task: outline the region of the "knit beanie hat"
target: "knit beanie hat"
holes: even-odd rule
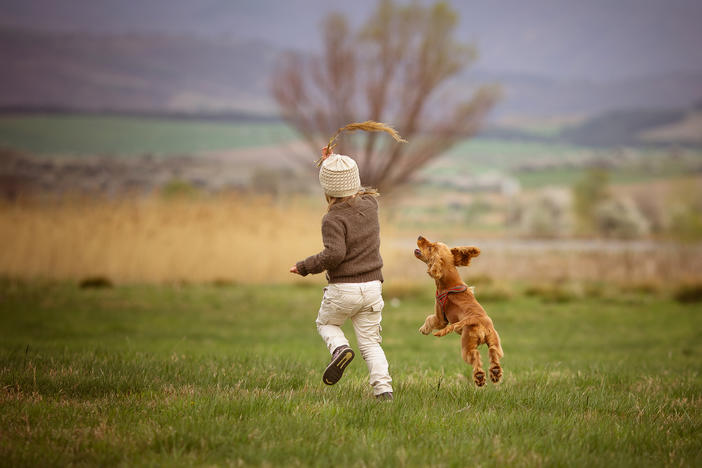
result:
[[[326,194],[333,197],[344,197],[354,195],[361,189],[361,185],[358,167],[354,160],[348,156],[336,154],[332,154],[322,162],[319,174],[320,183]]]

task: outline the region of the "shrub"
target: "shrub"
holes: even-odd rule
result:
[[[670,228],[671,233],[675,238],[686,241],[693,241],[702,239],[702,211],[698,210],[691,204],[687,204],[679,203],[673,207],[672,212]]]
[[[534,201],[525,205],[517,215],[512,215],[512,218],[518,223],[517,228],[523,235],[548,238],[559,237],[566,235],[571,231],[572,224],[569,211],[570,209],[570,198],[567,192],[552,190],[548,190],[539,195]]]
[[[614,198],[602,202],[597,207],[595,211],[595,220],[598,232],[606,237],[629,239],[641,237],[650,233],[650,224],[637,207],[629,198]]]
[[[648,281],[643,281],[633,282],[622,285],[621,289],[626,292],[630,292],[642,294],[648,294],[653,295],[657,294],[661,292],[661,285],[659,281],[650,280]]]
[[[674,299],[681,303],[685,303],[702,302],[702,282],[696,282],[694,283],[684,284],[678,287],[674,294]]]
[[[586,297],[593,298],[601,298],[606,296],[608,292],[605,284],[601,282],[589,282],[584,285],[583,289],[583,293]]]
[[[383,295],[387,300],[398,299],[406,299],[424,296],[431,297],[431,293],[428,288],[424,283],[419,283],[407,281],[396,281],[392,282],[389,282],[383,285]]]
[[[492,302],[507,301],[513,298],[513,293],[511,289],[503,285],[495,285],[491,286],[477,288],[475,289],[474,293],[476,297],[479,301]]]
[[[523,291],[526,296],[536,297],[546,302],[554,302],[558,303],[569,302],[583,297],[583,290],[575,284],[569,283],[559,283],[555,284],[538,284],[529,286]]]
[[[196,198],[200,194],[198,189],[194,185],[187,181],[179,179],[173,179],[162,186],[160,192],[164,198],[169,199]]]
[[[216,287],[225,288],[237,286],[238,284],[237,282],[231,279],[227,278],[215,278],[211,283],[212,286]]]
[[[493,279],[491,276],[484,274],[479,274],[472,276],[466,280],[467,284],[475,286],[488,286],[493,284]]]
[[[578,228],[580,232],[587,233],[593,231],[595,224],[595,211],[598,204],[607,199],[609,191],[609,174],[605,170],[596,168],[590,170],[574,185],[572,190],[573,196],[573,204],[574,212],[578,222]]]
[[[645,190],[638,193],[634,194],[634,201],[636,205],[641,213],[649,223],[651,233],[657,234],[665,232],[670,226],[670,216],[659,193],[653,190]]]
[[[84,289],[91,289],[110,288],[114,286],[112,282],[109,278],[102,276],[94,276],[90,277],[83,278],[79,283],[79,288]]]

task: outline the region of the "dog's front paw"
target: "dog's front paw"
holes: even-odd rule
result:
[[[479,387],[481,387],[486,384],[485,383],[485,375],[484,371],[480,370],[473,372],[474,383]]]
[[[423,334],[423,335],[427,335],[431,333],[431,329],[425,325],[423,325],[423,326],[419,328],[419,332]]]

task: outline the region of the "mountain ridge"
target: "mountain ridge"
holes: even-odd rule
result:
[[[276,114],[277,109],[269,91],[270,78],[282,49],[260,40],[202,37],[184,34],[144,33],[135,34],[53,33],[37,30],[0,28],[0,59],[5,67],[5,73],[0,74],[0,107],[51,107],[90,111],[105,109],[116,111],[207,113],[243,112],[264,115]],[[469,95],[476,86],[489,82],[501,82],[505,96],[496,109],[495,115],[592,115],[616,109],[686,107],[702,97],[702,72],[671,71],[656,75],[616,81],[566,80],[526,73],[498,73],[475,69],[470,69],[448,83],[445,91],[457,98]]]

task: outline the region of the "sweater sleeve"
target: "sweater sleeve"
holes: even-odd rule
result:
[[[324,217],[322,224],[322,234],[324,250],[301,261],[296,264],[299,273],[303,276],[319,273],[332,269],[339,265],[344,259],[346,255],[345,230],[344,225],[338,220],[328,217]]]

